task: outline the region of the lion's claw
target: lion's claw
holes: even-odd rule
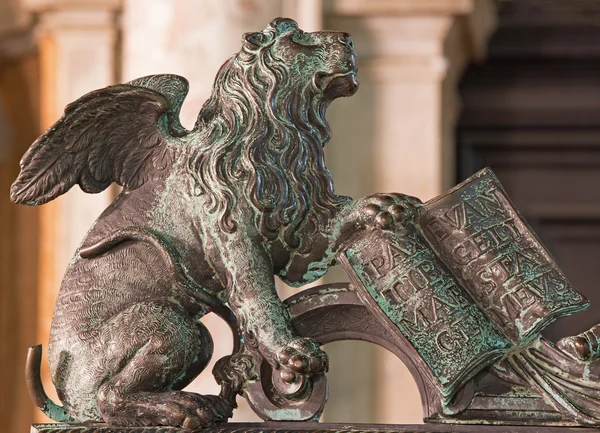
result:
[[[283,350],[278,354],[279,363],[283,364],[287,364],[289,360],[293,355],[293,349],[287,348]]]
[[[328,367],[328,358],[326,353],[320,349],[319,345],[312,340],[301,338],[292,342],[278,353],[277,357],[281,380],[287,383],[293,383],[298,379],[298,375],[305,375],[316,374],[327,371]]]
[[[280,373],[281,380],[286,383],[290,384],[295,382],[297,378],[295,373],[293,371],[289,370],[282,370]]]
[[[139,404],[138,417],[134,419],[123,417],[118,413],[105,415],[105,420],[111,424],[118,425],[140,425],[161,425],[177,427],[182,427],[189,430],[195,430],[203,427],[207,427],[226,420],[231,417],[233,408],[220,397],[213,395],[201,395],[189,392],[179,391],[171,391],[163,393],[144,393],[140,396],[131,398],[128,404],[132,406]]]
[[[299,373],[304,373],[308,372],[308,367],[309,363],[307,358],[302,355],[298,354],[293,356],[290,360],[289,366],[292,371]]]
[[[380,228],[385,229],[390,229],[393,227],[394,223],[394,218],[391,213],[390,213],[386,211],[382,211],[375,217],[375,221]]]
[[[310,370],[313,372],[318,372],[323,371],[325,365],[322,359],[318,357],[313,357],[310,361]]]
[[[367,204],[365,207],[365,212],[370,215],[372,216],[376,216],[381,210],[380,206],[376,204],[372,203],[373,204]]]
[[[389,194],[376,194],[366,197],[363,209],[365,214],[374,222],[376,226],[384,230],[392,230],[396,225],[403,226],[414,216],[416,210],[422,203],[416,198],[396,193]]]

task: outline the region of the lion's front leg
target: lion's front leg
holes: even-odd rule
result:
[[[233,272],[231,284],[228,288],[228,298],[230,306],[238,318],[246,343],[260,352],[263,357],[276,369],[280,371],[281,379],[286,382],[291,383],[297,379],[297,375],[316,374],[327,370],[328,360],[326,353],[320,349],[319,344],[310,339],[296,336],[292,328],[290,315],[288,309],[281,301],[276,293],[273,272],[266,254],[259,252],[252,252],[252,265],[242,266],[237,261],[237,269]]]
[[[226,287],[228,303],[238,319],[240,328],[244,336],[245,344],[257,350],[274,369],[279,370],[282,380],[289,383],[294,382],[298,375],[311,375],[326,371],[328,367],[328,359],[326,354],[315,341],[295,335],[292,326],[289,312],[276,293],[272,261],[260,239],[245,233],[237,232],[231,235],[219,237],[220,246],[218,260],[213,260],[213,266],[217,271]]]
[[[384,230],[393,230],[398,226],[404,226],[415,217],[417,209],[422,204],[420,200],[414,197],[397,193],[384,193],[371,195],[357,200],[349,200],[337,209],[336,213],[330,218],[327,226],[323,228],[320,233],[311,238],[311,250],[307,252],[293,252],[287,265],[278,275],[287,284],[296,287],[310,283],[321,277],[334,262],[339,253],[363,234],[366,229],[374,227]]]
[[[244,334],[246,343],[258,350],[261,354],[275,369],[280,370],[282,380],[289,383],[294,382],[298,374],[316,374],[327,370],[328,364],[327,354],[321,350],[318,343],[308,338],[302,338],[295,335],[291,325],[291,319],[288,309],[281,301],[276,291],[272,268],[265,266],[261,268],[266,272],[260,272],[261,267],[257,266],[257,259],[267,263],[267,256],[260,258],[254,256],[252,267],[241,268],[233,275],[233,284],[228,289],[229,304],[237,316]]]

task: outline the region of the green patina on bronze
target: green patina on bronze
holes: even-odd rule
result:
[[[444,195],[426,204],[420,218],[420,224],[432,247],[454,272],[460,282],[486,314],[514,345],[520,345],[538,335],[543,328],[556,319],[587,308],[589,303],[570,283],[527,224],[514,208],[495,175],[489,169],[485,169]]]
[[[13,202],[38,206],[63,194],[76,184],[88,193],[100,192],[116,181],[124,190],[92,226],[68,267],[55,308],[48,355],[54,383],[64,407],[53,404],[43,392],[38,378],[29,382],[41,409],[57,420],[103,421],[116,425],[169,425],[193,428],[226,420],[235,406],[236,393],[243,393],[259,366],[248,366],[249,359],[260,364],[262,358],[275,370],[273,382],[284,395],[310,388],[309,378],[320,378],[328,367],[327,357],[314,340],[296,335],[290,323],[290,314],[275,292],[275,275],[294,287],[314,281],[326,271],[345,244],[368,226],[376,223],[377,196],[355,201],[334,193],[332,178],[324,163],[323,148],[331,136],[324,114],[334,98],[352,95],[358,87],[356,54],[349,34],[339,32],[303,33],[291,19],[275,19],[262,31],[243,35],[241,50],[220,68],[211,94],[191,131],[182,127],[177,116],[189,88],[186,79],[172,75],[155,75],[94,91],[67,106],[64,116],[33,144],[21,161],[21,172],[10,191]],[[212,339],[199,319],[210,310],[229,322],[234,334],[234,354],[218,364],[215,374],[224,386],[220,396],[205,396],[181,391],[207,364],[212,353]],[[315,418],[315,412],[280,407],[277,418]]]
[[[10,190],[13,202],[40,206],[78,185],[87,193],[100,192],[116,181],[124,190],[90,229],[69,265],[55,306],[49,349],[51,375],[63,407],[49,400],[40,379],[41,346],[31,348],[27,363],[27,384],[36,405],[51,418],[65,423],[92,422],[85,427],[71,424],[73,430],[125,426],[133,431],[157,431],[153,426],[196,430],[229,419],[241,393],[264,420],[318,420],[326,400],[328,359],[319,344],[349,338],[368,340],[390,349],[409,366],[421,393],[426,421],[449,423],[576,422],[597,426],[600,418],[600,327],[553,345],[537,335],[549,322],[587,306],[586,300],[576,292],[511,204],[491,170],[484,170],[443,196],[426,203],[402,194],[376,194],[357,200],[337,195],[322,152],[331,135],[325,113],[333,99],[354,94],[358,87],[356,54],[349,34],[338,32],[303,33],[292,20],[277,18],[262,31],[243,35],[241,50],[223,64],[192,131],[181,127],[178,116],[189,87],[186,79],[173,75],[155,75],[91,92],[66,107],[64,116],[33,144],[21,161],[21,172]],[[213,350],[212,338],[200,319],[212,311],[228,323],[233,333],[234,353],[217,361],[213,373],[223,389],[218,397],[182,391],[208,364]],[[354,283],[312,288],[284,303],[276,296],[275,277],[297,287],[319,279],[336,260],[344,265]],[[496,414],[494,419],[480,419],[481,407]]]
[[[504,337],[485,316],[427,244],[423,237],[412,224],[404,229],[397,230],[393,237],[385,234],[375,234],[366,237],[352,246],[346,253],[358,276],[369,294],[414,347],[425,362],[438,382],[447,405],[458,390],[477,372],[505,355],[510,346]]]
[[[392,234],[376,230],[363,236],[346,251],[351,273],[355,273],[368,295],[385,314],[385,320],[400,330],[429,368],[432,378],[439,384],[444,405],[449,405],[456,392],[484,368],[506,357],[509,353],[529,344],[545,326],[558,318],[586,308],[587,300],[573,288],[536,237],[513,207],[496,177],[489,169],[485,169],[443,195],[417,207],[412,220]]]

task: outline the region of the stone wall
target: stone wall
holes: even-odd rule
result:
[[[65,105],[90,90],[148,74],[169,72],[186,76],[192,85],[182,112],[182,124],[191,128],[198,111],[209,93],[217,68],[240,47],[241,33],[262,29],[275,16],[289,16],[296,19],[304,30],[311,31],[328,28],[352,33],[359,56],[361,89],[353,98],[336,101],[328,113],[334,135],[325,152],[338,192],[356,197],[377,191],[397,191],[428,199],[452,185],[454,169],[454,127],[459,105],[456,95],[457,82],[467,62],[484,57],[487,37],[494,25],[495,10],[491,0],[202,0],[11,0],[0,4],[0,58],[3,46],[16,47],[13,30],[12,43],[2,28],[22,29],[35,23],[35,31],[24,32],[38,46],[42,130],[58,119]],[[416,387],[406,368],[393,356],[365,343],[337,343],[326,348],[331,356],[331,398],[324,417],[327,421],[386,422],[400,423],[421,422],[420,402]],[[92,196],[74,190],[40,210],[37,341],[46,344],[54,302],[66,264],[88,227],[114,196],[115,190]],[[227,329],[219,321],[208,316],[207,321],[217,338],[216,357],[229,352]],[[191,389],[207,392],[218,391],[210,375],[205,373],[191,385]],[[235,420],[256,419],[247,407],[240,408]],[[335,268],[325,279],[332,281],[346,278]],[[46,388],[51,389],[46,370]]]

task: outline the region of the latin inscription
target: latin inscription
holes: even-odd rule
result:
[[[485,313],[505,334],[515,344],[540,331],[543,326],[556,318],[581,308],[584,298],[572,288],[550,257],[513,208],[493,174],[489,173],[470,182],[450,194],[424,206],[421,211],[420,225],[431,246]]]
[[[452,386],[464,378],[465,373],[473,370],[472,366],[478,363],[484,364],[498,358],[509,345],[491,322],[486,318],[427,244],[423,236],[416,227],[409,227],[392,237],[379,233],[362,240],[347,252],[348,259],[364,286],[383,311],[417,350],[429,366],[437,379],[444,385]]]
[[[384,243],[382,253],[377,252],[367,262],[365,273],[373,285],[382,288],[376,293],[387,301],[388,306],[402,306],[404,311],[398,324],[403,330],[406,336],[413,337],[425,332],[434,331],[435,335],[434,341],[438,350],[446,352],[454,350],[458,344],[464,344],[470,341],[472,337],[480,334],[480,328],[475,326],[468,312],[469,303],[463,292],[454,279],[434,255],[429,252],[426,245],[416,232],[395,243]]]
[[[369,231],[346,251],[350,274],[355,276],[356,290],[363,295],[368,294],[383,313],[413,346],[429,367],[443,394],[448,397],[478,371],[500,358],[511,349],[527,342],[527,338],[536,335],[546,324],[559,317],[585,308],[586,300],[572,288],[543,247],[514,209],[491,170],[484,170],[443,196],[426,203],[420,208],[417,221],[393,232]]]

